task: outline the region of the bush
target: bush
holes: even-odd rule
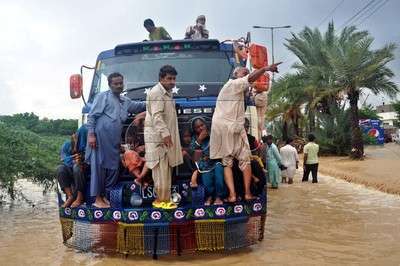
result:
[[[335,106],[329,106],[330,114],[318,114],[318,120],[320,124],[315,133],[316,133],[317,141],[320,147],[320,154],[345,156],[350,154],[351,147],[351,143],[350,116],[349,111],[339,107]]]
[[[59,153],[61,145],[68,136],[41,136],[28,130],[23,127],[15,127],[9,126],[0,121],[0,186],[5,189],[12,198],[14,197],[14,185],[18,178],[28,178],[36,182],[49,186],[53,183],[56,168],[59,163]]]

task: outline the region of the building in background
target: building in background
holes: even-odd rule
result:
[[[389,105],[382,104],[384,105],[376,106],[376,110],[378,114],[381,118],[384,127],[385,126],[394,126],[397,119],[397,113],[396,113],[392,104],[387,104]]]
[[[391,104],[385,105],[383,102],[383,105],[377,106],[376,105],[376,110],[379,116],[381,117],[382,125],[384,129],[385,133],[385,142],[399,141],[400,136],[398,127],[396,127],[396,122],[398,118],[393,105]]]

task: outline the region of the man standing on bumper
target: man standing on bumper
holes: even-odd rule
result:
[[[225,182],[229,191],[228,202],[236,202],[236,194],[234,186],[232,167],[234,157],[239,161],[239,167],[243,173],[245,193],[245,200],[250,200],[254,198],[250,190],[250,186],[252,174],[251,170],[250,159],[251,154],[244,125],[245,117],[244,94],[251,84],[267,71],[278,72],[277,67],[280,63],[261,68],[249,74],[249,69],[242,67],[236,68],[233,73],[233,78],[228,81],[221,90],[218,96],[215,110],[212,120],[210,146],[210,155],[211,159],[222,159],[222,163],[225,167],[224,168]]]
[[[173,66],[165,65],[160,69],[159,76],[159,83],[153,87],[147,95],[146,103],[147,109],[146,113],[144,134],[145,140],[145,155],[147,168],[152,169],[152,175],[154,182],[154,186],[157,197],[153,204],[154,207],[167,208],[167,209],[177,207],[171,201],[171,180],[172,168],[183,162],[181,145],[179,136],[178,125],[175,103],[173,99],[172,90],[175,86],[177,72]]]
[[[119,73],[113,73],[108,76],[108,83],[110,90],[98,94],[95,99],[88,117],[88,121],[87,125],[88,131],[88,146],[86,152],[86,158],[91,167],[91,172],[90,195],[96,197],[94,207],[105,208],[110,207],[109,203],[106,196],[112,186],[116,184],[118,177],[118,172],[120,160],[120,149],[122,129],[122,124],[128,117],[128,113],[137,113],[145,111],[146,108],[145,103],[132,101],[127,97],[120,95],[123,90],[123,76]]]

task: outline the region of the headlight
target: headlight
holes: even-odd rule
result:
[[[212,113],[212,108],[204,108],[203,111],[205,113]]]
[[[191,114],[192,113],[192,109],[188,108],[187,109],[183,109],[183,114]]]
[[[198,113],[202,113],[202,109],[200,108],[194,108],[193,111],[193,113],[198,114]]]

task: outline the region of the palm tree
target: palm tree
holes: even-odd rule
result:
[[[396,85],[390,80],[394,75],[386,64],[394,59],[395,44],[389,44],[380,49],[373,50],[371,46],[373,39],[367,31],[359,31],[353,26],[344,28],[338,36],[335,32],[334,25],[330,23],[327,31],[323,36],[318,29],[311,30],[308,26],[298,34],[292,34],[292,38],[287,40],[286,47],[296,55],[300,62],[293,65],[298,73],[298,77],[302,79],[303,89],[311,98],[307,110],[311,132],[315,130],[315,110],[329,113],[329,106],[338,105],[345,95],[349,101],[351,122],[352,141],[351,158],[363,158],[363,143],[361,131],[359,127],[358,104],[360,94],[367,88],[375,94],[383,93],[393,97],[399,90]]]
[[[362,158],[364,151],[362,133],[359,127],[359,112],[358,105],[359,97],[363,90],[368,89],[372,91],[375,95],[383,93],[393,98],[399,90],[395,83],[390,80],[394,75],[392,71],[386,65],[394,59],[394,51],[397,47],[393,44],[389,44],[379,49],[373,50],[371,46],[374,40],[367,31],[357,31],[356,27],[352,26],[343,29],[337,40],[337,44],[329,52],[329,62],[334,72],[335,82],[335,87],[339,87],[346,94],[349,101],[350,108],[351,130],[352,133],[351,140],[352,147],[351,152],[351,158]]]
[[[292,124],[294,129],[294,133],[297,137],[301,135],[300,131],[300,127],[299,123],[303,115],[301,111],[303,105],[308,102],[308,97],[303,88],[302,80],[300,76],[295,74],[289,74],[284,76],[274,83],[274,89],[272,92],[270,100],[271,104],[268,109],[267,116],[270,120],[276,119],[279,116],[282,120],[282,126],[283,130],[282,135],[285,140],[289,135],[288,129],[290,124]]]
[[[335,46],[336,40],[333,24],[329,24],[327,32],[323,35],[317,28],[313,30],[307,27],[298,34],[292,34],[292,39],[287,39],[288,43],[284,45],[296,55],[300,62],[293,65],[294,69],[298,71],[298,77],[302,79],[303,89],[309,99],[306,108],[309,124],[309,132],[315,131],[316,123],[316,112],[319,110],[329,114],[329,106],[336,102],[339,91],[335,86],[334,81],[334,73],[329,62],[329,51]]]

